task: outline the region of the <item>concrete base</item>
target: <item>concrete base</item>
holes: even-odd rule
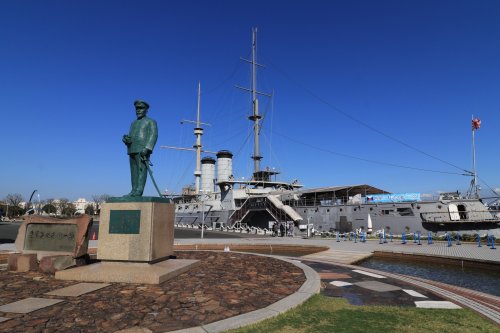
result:
[[[97,259],[105,261],[127,261],[151,263],[165,258],[173,254],[175,210],[174,204],[157,201],[163,198],[147,197],[139,197],[137,198],[118,198],[120,202],[105,202],[101,207],[99,230],[99,246],[97,250]]]
[[[126,283],[149,284],[159,284],[165,281],[183,273],[192,268],[200,264],[200,260],[176,259],[169,259],[154,264],[142,263],[120,262],[103,262],[56,272],[55,278],[61,280],[69,280],[91,282],[107,282]]]

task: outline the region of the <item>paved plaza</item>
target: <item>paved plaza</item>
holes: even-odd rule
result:
[[[500,251],[491,249],[484,244],[479,248],[476,243],[449,244],[445,242],[417,245],[411,240],[402,245],[400,239],[380,245],[378,240],[369,240],[364,243],[332,239],[275,238],[271,237],[174,239],[177,247],[209,245],[220,245],[227,252],[177,252],[182,253],[197,253],[210,262],[159,286],[125,284],[121,283],[97,284],[54,280],[53,276],[37,272],[17,273],[0,270],[1,293],[0,312],[0,332],[13,332],[38,331],[56,332],[78,327],[91,331],[115,332],[131,327],[140,327],[145,332],[163,332],[181,330],[187,332],[219,332],[274,316],[298,305],[317,291],[328,297],[340,297],[355,305],[394,305],[408,307],[452,309],[468,307],[500,325],[500,297],[424,279],[354,266],[350,264],[369,257],[375,252],[394,253],[476,261],[492,265],[500,264]],[[284,245],[294,245],[302,247],[321,246],[328,250],[280,261],[267,256],[235,253],[230,248],[236,245],[257,245],[271,250]],[[14,252],[13,244],[1,244],[0,253]],[[291,263],[302,268],[297,270],[282,266]],[[99,241],[90,241],[90,247],[95,251]],[[223,263],[230,258],[237,261]],[[250,259],[241,260],[240,255]]]

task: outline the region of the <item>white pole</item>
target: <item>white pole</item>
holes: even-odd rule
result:
[[[477,185],[476,167],[476,163],[475,144],[475,129],[473,126],[472,131],[472,141],[473,161],[473,171],[474,173],[473,178],[474,176],[473,183],[473,188],[471,189],[473,192],[475,197],[478,198]],[[474,117],[472,114],[472,121],[474,121]]]
[[[202,224],[201,237],[203,240],[204,236],[204,203],[203,192],[202,194],[202,198],[201,202],[202,208],[201,206],[202,212]]]
[[[200,179],[201,173],[200,169],[201,149],[201,136],[203,132],[200,126],[200,112],[201,88],[201,84],[199,81],[198,89],[197,114],[196,127],[194,131],[196,138],[196,159],[195,182],[195,193],[198,194],[200,187]]]
[[[307,238],[310,238],[310,217],[308,217],[307,220]]]

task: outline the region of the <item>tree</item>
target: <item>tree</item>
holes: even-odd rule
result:
[[[21,202],[25,201],[21,194],[17,193],[15,194],[8,194],[5,199],[5,200],[9,205],[14,206],[20,207]]]
[[[57,212],[57,210],[56,206],[51,203],[48,203],[44,205],[42,209],[45,213],[50,214],[56,214]]]
[[[70,204],[69,199],[65,198],[60,198],[54,202],[57,208],[58,213],[62,215],[65,215],[65,211],[69,204]]]
[[[42,209],[45,213],[50,214],[55,214],[57,213],[57,209],[56,200],[52,198],[51,198],[44,200],[44,206],[43,204]]]
[[[91,203],[92,204],[88,204],[85,208],[85,214],[90,215],[94,215],[95,213],[94,205]]]
[[[20,207],[20,205],[24,200],[23,196],[18,193],[14,193],[16,194],[8,194],[5,199],[6,202],[8,206],[7,207],[7,211],[6,215],[14,216],[23,214],[24,210]],[[10,205],[11,212],[10,214],[8,213],[9,207]]]
[[[107,194],[103,194],[99,195],[92,195],[92,199],[95,207],[95,211],[98,215],[100,211],[101,204],[107,201],[111,196]]]
[[[77,211],[75,206],[73,203],[69,202],[68,202],[62,210],[62,212],[61,210],[62,215],[67,216],[73,216],[76,212]]]

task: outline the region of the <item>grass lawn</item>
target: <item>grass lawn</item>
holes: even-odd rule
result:
[[[267,333],[271,332],[290,333],[331,333],[344,332],[348,333],[363,332],[380,332],[387,333],[391,332],[406,333],[412,332],[439,333],[451,332],[455,333],[494,332],[500,332],[500,328],[471,310],[467,309],[426,309],[390,306],[352,306],[344,299],[327,297],[320,295],[315,295],[302,305],[277,317],[259,323],[235,330],[227,331],[233,333]]]

